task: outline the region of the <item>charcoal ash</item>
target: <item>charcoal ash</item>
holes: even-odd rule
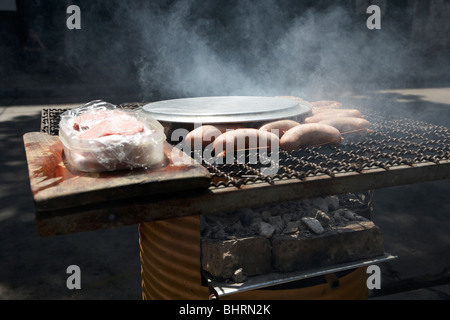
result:
[[[342,225],[352,221],[365,221],[370,220],[367,214],[369,207],[367,203],[368,195],[364,193],[358,194],[350,193],[345,195],[312,198],[310,199],[289,201],[252,208],[247,208],[212,216],[202,216],[201,222],[201,234],[202,238],[222,240],[231,240],[244,237],[261,236],[268,238],[282,234],[299,234],[307,237],[316,234],[325,234],[333,229],[333,227]]]
[[[382,235],[378,227],[368,218],[359,214],[361,212],[370,214],[371,206],[370,192],[360,194],[348,194],[284,202],[239,210],[208,216],[201,216],[201,259],[202,269],[212,277],[227,283],[240,283],[246,281],[248,277],[267,274],[273,272],[290,272],[358,260],[379,255],[384,252]]]

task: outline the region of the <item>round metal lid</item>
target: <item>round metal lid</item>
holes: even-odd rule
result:
[[[251,96],[220,96],[216,97],[204,97],[177,99],[160,101],[147,104],[143,106],[143,110],[150,113],[151,116],[160,121],[186,123],[226,123],[241,122],[264,121],[280,119],[293,117],[305,114],[310,112],[311,108],[310,104],[283,98]]]

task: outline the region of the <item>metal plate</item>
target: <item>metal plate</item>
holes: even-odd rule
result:
[[[156,120],[169,122],[186,123],[230,123],[260,121],[267,121],[286,118],[291,118],[307,114],[312,110],[309,104],[284,98],[249,96],[222,96],[220,97],[206,97],[190,98],[167,100],[151,103],[144,105],[143,110],[150,113]]]

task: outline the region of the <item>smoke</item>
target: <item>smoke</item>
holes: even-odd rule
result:
[[[208,18],[202,18],[192,21],[191,11],[195,8],[192,1],[177,2],[165,15],[150,16],[143,15],[139,21],[143,25],[142,42],[145,50],[149,47],[149,55],[141,56],[137,64],[141,83],[144,90],[156,84],[160,90],[169,94],[183,96],[225,95],[242,94],[252,91],[259,91],[257,83],[258,79],[251,74],[245,64],[246,56],[240,52],[233,49],[235,39],[227,39],[227,32],[233,33],[233,30],[218,30],[223,28]]]
[[[95,28],[96,40],[86,38],[76,46],[95,53],[96,61],[113,70],[115,66],[128,67],[117,74],[119,81],[135,81],[141,90],[142,100],[151,100],[157,90],[163,98],[178,97],[228,95],[295,95],[311,99],[337,98],[351,90],[368,88],[382,84],[405,82],[421,68],[422,63],[411,49],[408,41],[409,31],[396,22],[404,13],[393,7],[389,9],[390,20],[383,15],[382,30],[368,30],[366,26],[367,15],[356,12],[353,4],[343,4],[339,1],[318,1],[313,4],[303,4],[298,1],[261,0],[257,1],[211,1],[185,0],[179,1],[140,2],[110,1],[107,10],[104,3],[81,12],[85,16],[91,12],[96,17],[102,12],[106,24],[102,29]],[[78,48],[78,59],[88,59]]]
[[[292,3],[281,5],[279,1],[241,1],[228,5],[214,3],[208,8],[200,1],[176,1],[165,13],[153,12],[135,15],[141,27],[142,44],[149,55],[143,55],[136,60],[139,73],[139,79],[143,90],[156,86],[164,92],[177,96],[233,95],[273,95],[326,96],[349,90],[354,86],[370,85],[401,76],[412,57],[402,39],[404,34],[397,32],[367,30],[364,15],[357,21],[348,7],[330,6],[322,10],[304,7],[304,11],[291,12]],[[221,9],[225,18],[210,13]],[[203,5],[202,12],[197,9]]]

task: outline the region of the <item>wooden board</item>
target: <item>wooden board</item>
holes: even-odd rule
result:
[[[210,176],[206,168],[196,163],[184,153],[165,142],[164,151],[166,157],[164,167],[152,170],[138,169],[99,173],[90,173],[77,171],[71,168],[65,159],[62,144],[57,136],[53,136],[40,132],[31,132],[23,135],[27,159],[31,189],[37,211],[61,210],[106,202],[113,200],[125,199],[165,193],[171,193],[187,189],[207,188],[210,183]]]

